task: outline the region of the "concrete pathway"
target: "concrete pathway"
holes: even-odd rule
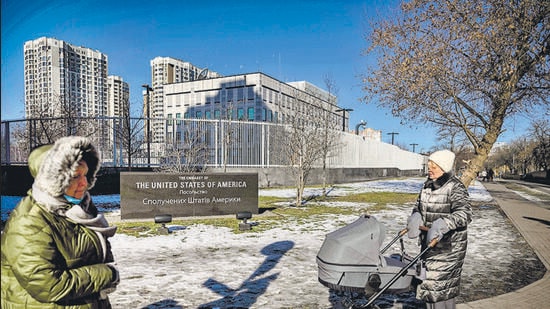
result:
[[[476,301],[457,305],[457,309],[468,309],[472,308],[479,309],[483,308],[514,309],[518,308],[525,309],[535,309],[550,308],[550,210],[540,206],[536,202],[528,201],[512,191],[508,190],[503,184],[496,182],[484,183],[484,185],[494,199],[534,251],[545,266],[547,271],[543,278],[529,285],[510,293]]]

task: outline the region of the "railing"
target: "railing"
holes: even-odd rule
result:
[[[159,167],[164,165],[183,164],[216,167],[273,167],[289,165],[288,153],[282,149],[288,140],[287,136],[288,132],[283,125],[274,123],[221,120],[191,119],[154,119],[132,118],[56,118],[1,121],[1,161],[2,165],[26,164],[29,151],[39,145],[51,143],[61,136],[74,135],[82,135],[91,138],[102,154],[103,165],[116,167],[141,166]],[[327,166],[334,168],[398,168],[402,170],[420,170],[424,168],[424,156],[400,149],[396,146],[340,131],[331,131],[330,138],[339,141],[331,148],[327,161]],[[152,133],[148,127],[152,121],[164,123],[164,131],[159,136],[158,131]]]

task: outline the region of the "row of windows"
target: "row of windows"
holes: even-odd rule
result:
[[[259,108],[249,107],[245,109],[243,108],[237,108],[236,111],[232,110],[223,111],[219,109],[211,110],[200,110],[188,111],[183,114],[183,118],[181,117],[181,113],[175,113],[175,115],[171,113],[167,114],[168,122],[169,126],[173,124],[173,119],[176,120],[175,124],[181,124],[182,119],[189,119],[193,118],[198,119],[233,119],[243,121],[259,121],[276,122],[278,117],[278,112],[274,112],[271,110],[264,108]]]
[[[74,62],[91,65],[95,66],[102,67],[106,66],[107,60],[90,57],[85,56],[81,56],[69,53],[65,55],[64,53],[60,52],[59,57],[60,62],[63,62],[65,59],[70,62]],[[49,53],[44,54],[38,52],[26,50],[24,58],[25,60],[29,60],[36,61],[35,57],[36,58],[41,58],[43,62],[45,59],[51,60],[53,54]]]
[[[253,101],[255,97],[254,87],[247,87],[245,97],[245,89],[241,88],[233,89],[225,89],[213,91],[203,91],[191,93],[187,93],[167,98],[167,107],[177,106],[178,107],[182,105],[187,106],[193,106],[205,104],[213,104],[211,103],[219,104],[220,102],[224,102],[228,103],[237,102],[241,103],[245,101]]]
[[[256,94],[254,86],[234,88],[206,91],[202,91],[190,92],[166,96],[166,107],[196,106],[222,103],[235,103],[252,102],[260,99]],[[309,106],[313,99],[309,98],[308,100],[297,103],[297,99],[284,93],[263,87],[261,91],[261,102],[270,103],[287,108],[293,111],[305,113],[310,109]]]

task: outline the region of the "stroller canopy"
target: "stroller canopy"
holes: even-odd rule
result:
[[[385,237],[385,227],[373,217],[367,215],[363,215],[355,221],[337,230],[327,234],[318,254],[318,258],[327,263],[341,265],[379,265],[380,261],[379,257],[380,253],[380,248]]]

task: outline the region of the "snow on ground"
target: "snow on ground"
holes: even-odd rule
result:
[[[279,226],[263,232],[250,232],[235,234],[228,228],[203,225],[178,226],[168,225],[171,231],[169,235],[140,238],[119,234],[110,239],[121,277],[121,281],[116,291],[109,296],[114,308],[337,308],[342,301],[341,297],[318,282],[316,256],[326,234],[354,221],[363,213],[372,215],[386,226],[386,243],[394,237],[406,224],[412,205],[388,205],[384,210],[370,211],[370,203],[330,203],[324,204],[336,207],[353,207],[357,213],[353,215],[331,215],[315,216],[295,222],[286,220]],[[517,283],[517,276],[528,282],[536,280],[542,265],[509,221],[502,215],[481,183],[477,182],[468,189],[474,208],[474,219],[469,228],[469,246],[463,273],[463,293],[458,302],[469,301],[507,292],[527,283]],[[371,191],[384,191],[414,193],[419,192],[424,178],[411,178],[398,180],[384,180],[338,185],[331,190],[330,195],[341,195]],[[380,298],[380,306],[386,308],[394,302],[397,308],[416,308],[413,294],[409,293],[402,296],[389,295]],[[294,189],[262,189],[259,194],[265,196],[294,197]],[[418,252],[416,241],[404,237],[405,251],[414,257]],[[93,199],[98,204],[111,204],[114,196]],[[305,196],[319,194],[319,189],[306,189]],[[250,221],[262,225],[262,216],[255,216]],[[400,251],[397,242],[389,253]]]
[[[229,229],[203,225],[181,226],[170,226],[174,231],[170,235],[147,238],[137,238],[118,234],[111,240],[121,273],[121,282],[116,292],[110,295],[115,308],[335,308],[342,299],[318,282],[316,256],[326,234],[357,219],[361,213],[368,213],[387,226],[386,244],[406,223],[406,219],[411,210],[411,205],[389,205],[386,210],[369,213],[369,202],[354,204],[358,215],[333,215],[313,218],[309,221],[285,224],[261,233],[234,234]],[[474,221],[470,229],[470,246],[463,276],[466,290],[480,282],[498,281],[509,275],[508,268],[526,255],[524,241],[491,203],[492,198],[479,182],[469,188],[473,202],[488,202],[488,207],[476,209]],[[418,192],[424,179],[416,178],[403,180],[388,180],[357,183],[336,186],[329,194],[336,195],[370,191]],[[260,191],[260,195],[292,197],[295,190],[266,189]],[[415,240],[405,239],[406,252],[415,255],[418,251]],[[486,297],[492,291],[482,291],[478,288],[475,292],[478,299]],[[333,207],[349,207],[351,203],[333,203]],[[319,194],[318,190],[308,189],[305,195]],[[534,255],[527,254],[527,259],[534,259]],[[394,244],[393,251],[399,251],[399,247]],[[257,222],[261,225],[261,218],[253,218]],[[413,304],[410,299],[404,303]]]

